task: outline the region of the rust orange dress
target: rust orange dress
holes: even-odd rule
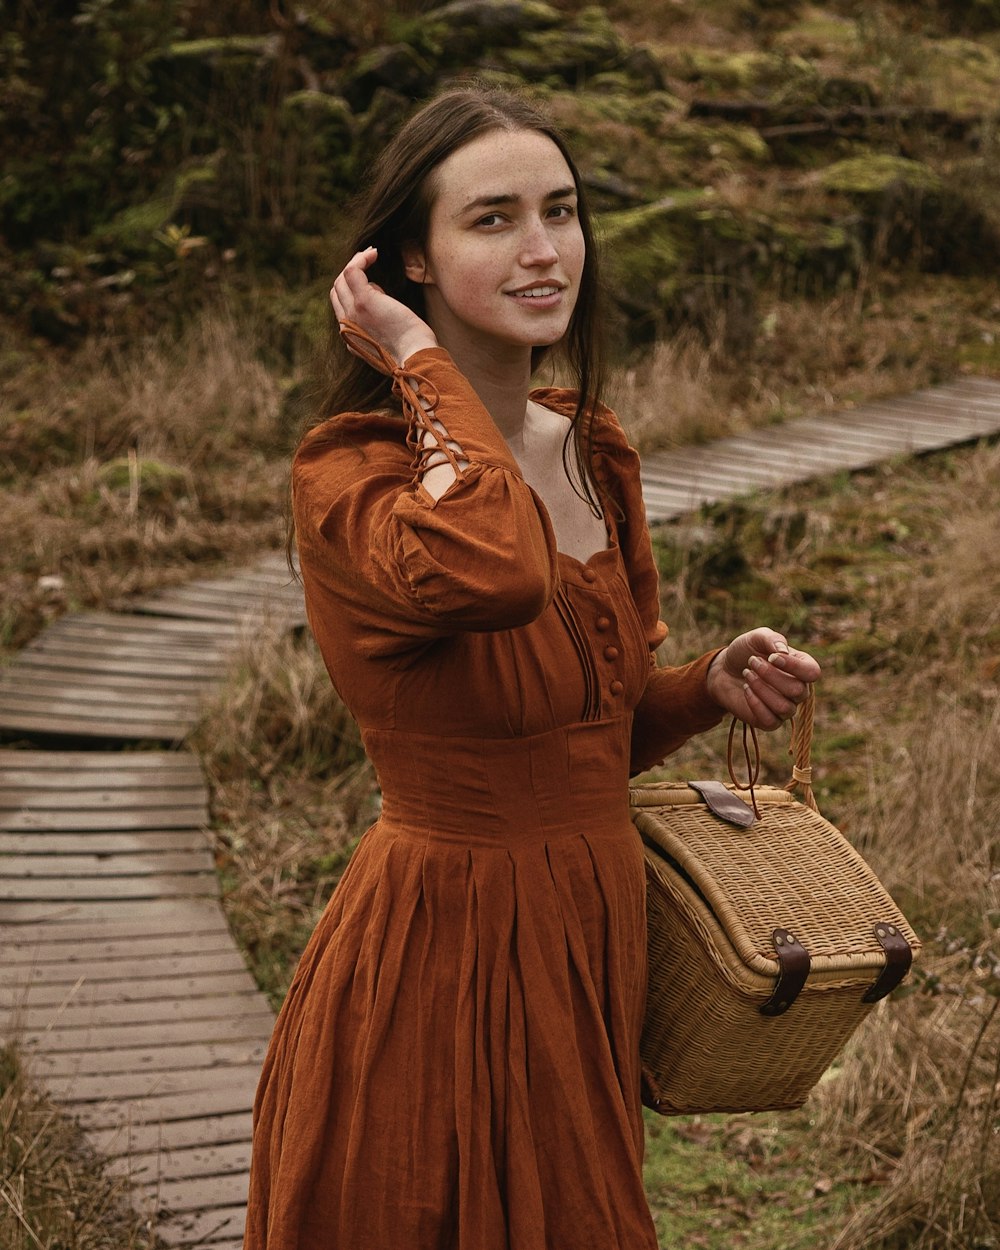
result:
[[[307,436],[293,464],[294,517],[310,623],[337,689],[359,723],[383,793],[380,819],[363,836],[303,955],[274,1031],[257,1095],[246,1250],[656,1250],[657,1240],[643,1188],[639,1042],[646,973],[643,858],[627,804],[627,779],[722,717],[704,689],[710,655],[681,668],[657,668],[652,654],[667,632],[658,618],[657,578],[641,499],[638,460],[610,410],[602,410],[595,432],[594,473],[622,513],[608,518],[608,545],[584,563],[557,551],[549,518],[472,388],[442,348],[412,355],[406,374],[469,463],[437,501],[421,485],[412,454],[429,415],[403,395],[408,422],[384,413],[342,415],[335,447]],[[532,392],[535,401],[571,417],[576,394],[550,388]]]

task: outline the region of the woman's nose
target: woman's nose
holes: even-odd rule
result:
[[[523,240],[521,260],[523,264],[535,266],[552,264],[559,259],[559,254],[545,225],[540,219],[530,225]]]

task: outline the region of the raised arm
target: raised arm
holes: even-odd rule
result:
[[[432,636],[462,630],[504,629],[529,622],[542,612],[556,590],[556,543],[544,508],[523,479],[514,456],[475,391],[417,315],[378,290],[363,277],[363,254],[339,277],[331,296],[348,348],[391,378],[406,420],[404,447],[396,418],[354,413],[334,421],[342,436],[336,447],[319,431],[302,442],[293,469],[293,509],[307,592],[349,597],[409,635]],[[406,354],[401,364],[389,347]]]

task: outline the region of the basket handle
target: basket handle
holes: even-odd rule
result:
[[[813,685],[809,683],[804,701],[798,708],[792,721],[789,750],[793,761],[791,779],[784,788],[793,793],[798,786],[802,786],[801,799],[813,811],[819,812],[812,787],[811,750],[815,710],[815,693]],[[738,718],[733,716],[730,726],[727,747],[727,766],[732,783],[739,791],[749,791],[751,805],[756,816],[761,816],[757,806],[754,791],[760,772],[760,752],[756,729],[742,721],[742,745],[747,768],[747,782],[742,782],[736,777],[733,759],[734,739]]]

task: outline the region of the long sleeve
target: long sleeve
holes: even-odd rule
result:
[[[304,579],[320,590],[333,587],[385,620],[396,620],[411,637],[431,637],[461,630],[500,630],[535,620],[550,601],[556,586],[556,542],[543,506],[525,481],[503,438],[475,392],[443,348],[419,350],[394,372],[405,419],[383,414],[347,414],[307,436],[295,457],[292,479],[293,513]],[[449,453],[457,478],[441,497],[435,500],[420,482],[428,451],[427,429],[444,427],[440,440],[459,450]]]

